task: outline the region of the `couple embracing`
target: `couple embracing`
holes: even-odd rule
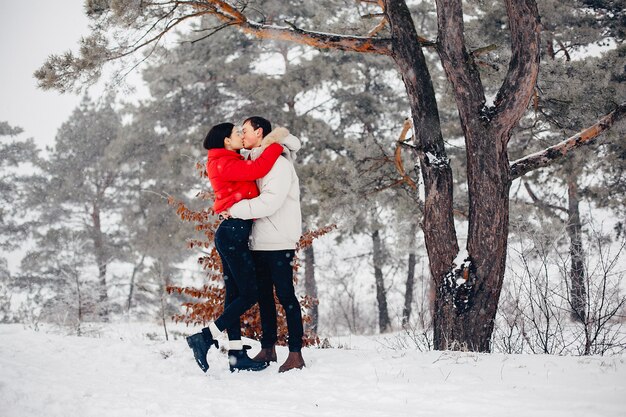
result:
[[[293,164],[297,152],[301,146],[300,141],[283,127],[272,130],[271,122],[256,115],[245,120],[241,128],[231,123],[222,123],[211,128],[204,141],[204,147],[208,150],[207,173],[215,194],[214,211],[223,219],[215,234],[215,245],[222,261],[225,289],[224,312],[200,332],[188,337],[187,341],[199,366],[205,373],[208,369],[207,352],[212,346],[217,347],[224,331],[228,334],[228,355],[230,370],[261,370],[277,360],[275,345],[277,341],[277,319],[273,288],[285,311],[288,328],[289,356],[280,367],[279,373],[306,366],[301,354],[303,329],[300,305],[294,291],[292,262],[301,232],[301,221],[299,182]],[[253,359],[246,352],[250,347],[241,343],[240,316],[258,302],[262,327],[261,350]],[[248,150],[246,158],[239,152],[244,148]]]

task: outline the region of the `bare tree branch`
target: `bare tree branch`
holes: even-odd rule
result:
[[[167,23],[165,28],[156,35],[140,44],[135,46],[130,49],[120,53],[112,56],[107,59],[107,61],[111,61],[122,58],[126,56],[130,55],[144,47],[153,43],[160,41],[162,37],[176,26],[186,20],[191,18],[198,17],[204,14],[203,12],[199,12],[193,14],[182,16],[171,20]]]
[[[570,152],[585,145],[592,144],[600,134],[609,129],[626,115],[626,101],[618,106],[615,110],[603,117],[599,121],[575,135],[557,144],[536,153],[526,156],[511,163],[510,178],[512,180],[536,169],[547,166],[567,155]]]
[[[534,205],[538,207],[551,216],[559,218],[557,217],[555,212],[558,211],[565,212],[567,215],[568,211],[566,208],[560,206],[549,204],[540,199],[535,193],[528,182],[524,181],[524,186],[528,194],[532,200]]]

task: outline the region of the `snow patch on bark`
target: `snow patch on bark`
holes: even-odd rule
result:
[[[473,290],[475,279],[475,273],[471,259],[466,249],[461,249],[453,262],[449,272],[445,276],[443,282],[443,289],[451,296],[454,307],[461,312],[468,310],[471,306],[471,297]]]
[[[447,167],[449,164],[449,159],[447,158],[440,158],[430,152],[426,152],[425,154],[426,164],[432,166],[436,168],[440,168]]]

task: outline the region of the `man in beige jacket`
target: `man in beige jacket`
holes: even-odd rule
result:
[[[229,213],[232,217],[244,219],[255,219],[250,236],[250,248],[253,254],[259,288],[259,303],[263,333],[261,341],[262,349],[254,360],[266,362],[276,361],[277,324],[276,311],[273,293],[274,286],[278,298],[285,311],[289,335],[288,341],[289,354],[285,362],[279,367],[279,372],[284,372],[295,368],[300,369],[305,366],[301,351],[302,346],[303,328],[300,304],[294,292],[292,262],[297,244],[302,233],[299,181],[293,165],[296,153],[301,147],[300,141],[283,128],[278,128],[273,132],[269,121],[260,117],[250,117],[243,124],[244,147],[250,150],[250,156],[253,160],[260,154],[261,146],[274,142],[280,142],[286,149],[266,176],[257,181],[260,193],[258,197],[238,202],[230,208]]]

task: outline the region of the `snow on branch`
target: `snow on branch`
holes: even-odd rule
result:
[[[626,101],[618,106],[615,110],[603,117],[594,124],[575,135],[557,144],[543,150],[524,157],[513,162],[510,169],[510,179],[513,180],[533,170],[550,165],[557,160],[562,158],[572,151],[582,146],[592,144],[600,134],[609,129],[626,115]]]
[[[372,53],[386,55],[391,55],[391,40],[387,39],[335,34],[309,31],[298,28],[293,25],[290,28],[281,26],[260,24],[255,22],[247,21],[237,24],[243,32],[251,34],[262,39],[282,40],[289,41],[322,49],[333,49],[365,53]]]

